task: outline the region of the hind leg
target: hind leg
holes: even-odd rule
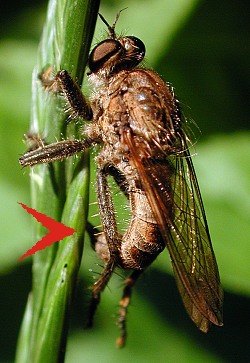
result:
[[[132,289],[135,284],[137,280],[144,271],[142,270],[134,270],[130,276],[126,278],[125,283],[125,285],[122,298],[119,303],[120,307],[119,311],[119,315],[118,319],[117,324],[120,329],[120,335],[116,342],[117,347],[121,348],[125,345],[126,341],[127,334],[126,325],[126,320],[128,307],[131,301],[132,291]]]

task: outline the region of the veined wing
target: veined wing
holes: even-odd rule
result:
[[[162,152],[162,158],[142,158],[138,156],[143,154],[134,139],[131,131],[127,130],[125,137],[130,149],[132,161],[137,170],[141,184],[144,189],[169,252],[178,288],[185,307],[191,318],[201,331],[207,332],[211,323],[222,326],[222,304],[223,296],[218,269],[210,238],[203,205],[192,161],[187,148],[178,156],[172,156],[168,158]],[[182,142],[186,143],[184,134]]]

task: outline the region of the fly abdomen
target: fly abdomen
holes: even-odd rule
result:
[[[131,219],[127,230],[123,236],[121,244],[121,250],[120,255],[122,262],[123,268],[144,269],[151,264],[154,259],[162,252],[165,247],[164,241],[163,241],[152,211],[145,194],[141,189],[130,190],[129,194],[131,213]]]

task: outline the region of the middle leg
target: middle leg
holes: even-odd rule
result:
[[[105,168],[100,168],[97,172],[97,194],[100,216],[103,228],[103,232],[105,243],[108,249],[108,253],[103,260],[108,260],[99,278],[95,283],[92,288],[92,298],[90,306],[89,317],[87,325],[88,327],[92,326],[94,314],[99,303],[101,293],[107,285],[115,267],[118,265],[120,249],[121,242],[118,233],[116,221],[114,208],[110,190],[107,179],[107,173],[105,172]],[[93,234],[92,237],[92,246],[95,242],[93,244]],[[98,242],[98,236],[95,241]]]

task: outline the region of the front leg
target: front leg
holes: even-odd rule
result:
[[[92,111],[89,105],[81,91],[80,87],[76,83],[66,70],[61,70],[56,74],[54,78],[50,78],[51,69],[49,68],[48,70],[41,73],[39,77],[45,89],[54,92],[62,92],[69,106],[67,110],[72,118],[82,118],[86,120],[91,120],[93,115],[92,116]]]

